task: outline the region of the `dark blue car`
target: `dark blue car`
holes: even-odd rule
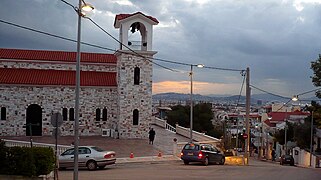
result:
[[[225,157],[223,153],[222,153],[215,147],[210,144],[203,144],[191,143],[187,143],[182,150],[181,154],[181,158],[187,166],[190,162],[200,162],[204,164],[206,166],[210,163],[214,163],[223,165],[225,162]]]

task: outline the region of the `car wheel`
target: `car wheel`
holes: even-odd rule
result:
[[[226,158],[222,157],[219,163],[220,165],[224,165],[225,161],[225,159]]]
[[[95,161],[89,161],[88,163],[87,161],[87,166],[88,170],[95,170],[97,167],[97,165]]]
[[[184,164],[187,165],[189,164],[189,161],[184,161]]]
[[[289,164],[292,166],[294,166],[294,163]]]
[[[100,168],[101,170],[105,168],[105,166],[99,166],[99,170]]]
[[[206,157],[203,163],[206,167],[209,163],[209,161],[208,157]]]

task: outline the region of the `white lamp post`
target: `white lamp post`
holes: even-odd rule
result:
[[[192,133],[193,129],[193,66],[200,67],[198,68],[203,68],[204,66],[203,64],[199,64],[195,65],[191,64],[191,70],[189,76],[190,74],[190,86],[191,84],[190,91],[190,143],[194,142],[193,141],[193,131]]]
[[[80,63],[81,55],[80,51],[81,33],[81,18],[86,15],[82,12],[82,10],[86,11],[90,11],[94,9],[93,7],[88,4],[84,3],[83,5],[83,0],[79,0],[78,9],[78,13],[77,11],[78,17],[78,21],[77,40],[77,46],[76,65],[76,76],[75,103],[75,113],[74,132],[74,180],[78,180],[78,156],[79,136],[79,101],[80,83]]]

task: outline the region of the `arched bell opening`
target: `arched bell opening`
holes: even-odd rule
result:
[[[146,51],[147,49],[147,33],[146,28],[143,23],[137,22],[134,23],[133,22],[128,30],[128,47],[134,50],[139,50]]]

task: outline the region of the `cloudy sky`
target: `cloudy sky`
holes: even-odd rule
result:
[[[310,77],[313,73],[310,67],[311,61],[315,61],[321,52],[321,0],[181,0],[87,0],[86,2],[95,6],[95,11],[89,15],[93,20],[108,32],[118,39],[119,31],[113,27],[115,14],[142,12],[147,15],[157,18],[160,23],[154,27],[153,50],[158,51],[155,57],[163,59],[191,64],[203,64],[208,67],[239,69],[250,68],[250,78],[251,84],[269,92],[288,97],[314,89]],[[9,25],[2,22],[4,21],[65,37],[75,39],[77,34],[77,15],[72,8],[59,0],[1,0],[0,13],[0,48],[38,49],[72,51],[76,51],[76,44]],[[199,69],[194,67],[194,94],[239,94],[243,78],[239,72],[214,70],[205,68]],[[154,65],[153,78],[153,93],[172,92],[189,93],[190,84],[188,73],[190,67],[154,61],[177,71],[173,72]],[[115,49],[119,47],[116,41],[111,38],[85,18],[82,22],[82,41],[108,48]],[[111,51],[95,48],[83,45],[80,50],[88,52],[114,53]],[[77,6],[78,0],[65,0],[71,4]],[[262,93],[253,88],[252,93]],[[312,92],[306,96],[313,96]]]

